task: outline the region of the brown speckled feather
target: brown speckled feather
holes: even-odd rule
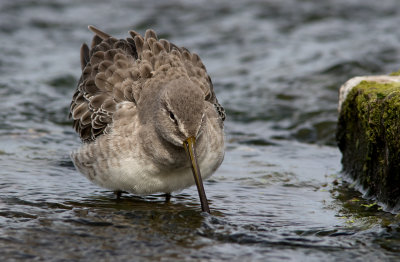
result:
[[[164,39],[158,39],[156,33],[152,30],[147,30],[144,37],[134,31],[130,31],[130,36],[126,39],[117,39],[90,25],[89,29],[95,33],[90,48],[85,44],[82,45],[80,55],[82,74],[70,106],[70,115],[74,122],[74,128],[84,142],[94,141],[99,136],[110,131],[113,123],[113,115],[121,102],[128,101],[136,105],[140,98],[141,91],[147,82],[157,78],[161,79],[170,72],[172,67],[179,68],[179,72],[185,75],[193,82],[200,86],[205,95],[205,99],[214,105],[221,119],[225,120],[225,113],[215,97],[211,80],[201,60],[197,54],[191,53],[185,48],[180,48]]]

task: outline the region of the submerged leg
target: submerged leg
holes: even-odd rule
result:
[[[114,191],[115,196],[116,194],[116,199],[120,199],[121,195],[122,195],[122,191]]]
[[[165,193],[165,202],[169,202],[171,198],[171,194],[169,193]]]

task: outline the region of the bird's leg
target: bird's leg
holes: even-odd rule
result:
[[[115,196],[116,194],[116,199],[120,199],[121,195],[122,195],[122,191],[117,191],[119,190],[115,191],[114,192]]]
[[[169,202],[171,198],[171,194],[169,193],[165,193],[165,202],[168,203]]]

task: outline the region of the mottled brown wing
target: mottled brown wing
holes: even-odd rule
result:
[[[128,68],[129,64],[134,64],[137,57],[136,49],[133,41],[125,40],[118,40],[98,30],[93,38],[90,51],[86,43],[81,46],[81,60],[82,74],[72,100],[70,107],[70,115],[74,122],[74,128],[79,134],[82,140],[86,142],[94,140],[98,136],[108,131],[108,129],[112,121],[112,116],[116,109],[116,105],[122,101],[134,101],[131,93],[127,92],[124,94],[122,84],[125,79],[131,79]],[[125,91],[132,91],[130,89]]]
[[[164,39],[158,40],[157,36],[153,30],[147,30],[144,38],[139,34],[133,31],[129,32],[132,37],[118,40],[92,26],[88,26],[95,34],[90,48],[84,43],[81,48],[81,62],[82,74],[70,106],[70,116],[74,122],[74,128],[85,143],[95,140],[99,136],[110,131],[112,127],[113,115],[119,103],[126,101],[136,104],[140,96],[140,92],[145,83],[151,79],[162,78],[168,72],[177,72],[189,78],[200,86],[205,94],[206,100],[213,103],[222,120],[226,119],[223,109],[218,102],[215,96],[211,80],[205,68],[198,55],[190,52],[185,48],[180,48]]]
[[[219,116],[222,121],[225,121],[226,115],[225,110],[219,103],[217,99],[216,100],[214,104],[214,108],[215,107]]]
[[[214,91],[212,81],[209,75],[207,75],[207,78],[209,82],[209,87],[210,91],[208,96],[205,97],[206,101],[208,101],[213,104],[219,116],[222,121],[225,121],[226,116],[225,109],[221,106],[216,97]]]

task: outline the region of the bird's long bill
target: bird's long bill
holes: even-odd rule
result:
[[[202,210],[203,212],[207,212],[210,213],[210,209],[209,208],[208,203],[204,189],[201,175],[197,161],[196,155],[195,152],[195,138],[193,137],[189,137],[184,143],[184,147],[190,159],[195,182],[197,187],[200,199]]]

